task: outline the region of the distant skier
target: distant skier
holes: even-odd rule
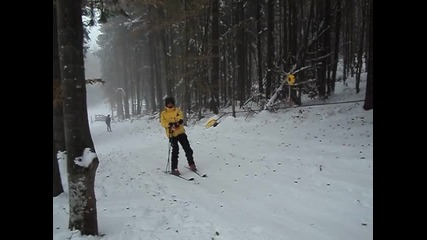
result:
[[[172,145],[172,149],[171,168],[172,169],[171,174],[180,175],[178,168],[178,161],[179,147],[178,142],[180,143],[184,150],[190,170],[197,171],[193,156],[193,151],[188,140],[183,124],[183,120],[184,116],[180,108],[175,107],[175,99],[172,97],[166,97],[165,100],[165,109],[161,113],[160,120],[161,124],[165,129],[171,145]]]
[[[108,114],[106,118],[105,119],[106,124],[107,126],[107,130],[108,132],[112,132],[111,127],[111,118],[109,114]]]

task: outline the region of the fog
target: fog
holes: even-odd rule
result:
[[[88,49],[90,50],[86,53],[85,60],[85,75],[86,79],[101,78],[102,78],[100,68],[100,62],[93,49]],[[102,90],[103,85],[101,84],[88,84],[86,85],[87,91],[87,102],[88,108],[98,105],[103,102],[103,94],[104,94]]]

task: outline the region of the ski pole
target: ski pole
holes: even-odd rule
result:
[[[168,131],[169,132],[168,136],[169,140],[168,155],[168,159],[166,167],[165,173],[167,173],[168,165],[169,167],[170,159],[171,150],[172,140],[171,136],[170,127]]]

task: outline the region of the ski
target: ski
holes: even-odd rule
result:
[[[184,177],[180,175],[176,175],[170,174],[172,175],[180,178],[184,180],[191,181],[195,180],[194,179],[193,177],[189,178]]]
[[[185,167],[196,174],[201,177],[206,178],[207,176],[207,174],[206,173],[202,174],[201,174],[197,171],[192,171],[189,167]]]
[[[180,175],[176,175],[172,174],[169,172],[165,172],[163,173],[168,174],[174,176],[175,176],[184,180],[191,181],[195,180],[194,179],[193,177],[187,178]]]

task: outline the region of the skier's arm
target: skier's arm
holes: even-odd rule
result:
[[[161,123],[160,121],[162,127],[167,128],[169,127],[169,123],[164,116],[164,114],[162,111],[160,119]]]
[[[177,116],[176,121],[177,119],[177,124],[175,125],[179,125],[183,124],[183,116],[184,118],[183,113],[181,110],[182,109],[177,109]]]

